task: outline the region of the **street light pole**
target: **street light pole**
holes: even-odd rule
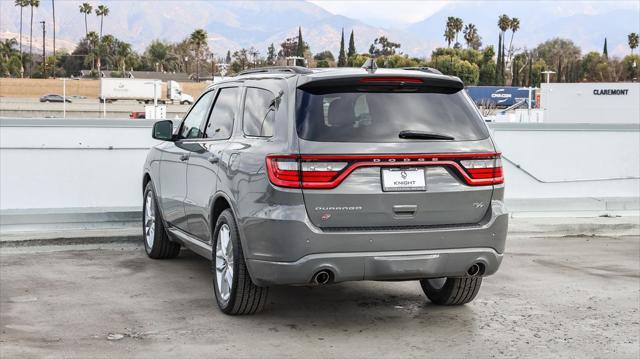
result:
[[[42,27],[42,37],[43,41],[42,50],[42,54],[43,60],[42,65],[43,77],[45,78],[47,77],[46,62],[45,46],[46,42],[45,33],[46,33],[45,26],[45,21],[40,21],[40,23]]]

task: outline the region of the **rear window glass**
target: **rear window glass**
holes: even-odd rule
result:
[[[399,139],[400,131],[417,131],[443,135],[452,137],[457,141],[486,139],[489,135],[485,125],[471,102],[465,98],[461,91],[450,94],[431,92],[363,92],[359,90],[330,93],[312,93],[298,89],[296,108],[297,131],[300,138],[311,141],[330,142],[395,142],[416,141],[411,139]]]

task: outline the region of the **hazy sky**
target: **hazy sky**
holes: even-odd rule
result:
[[[344,1],[335,0],[308,0],[332,13],[346,16],[379,26],[386,27],[399,27],[423,20],[447,5],[455,7],[456,3],[468,2],[473,0],[351,0]],[[547,0],[516,0],[520,2],[536,2],[538,6],[552,9],[557,15],[567,15],[582,14],[593,15],[617,8],[622,8],[637,11],[640,1],[636,0],[592,0],[588,1],[572,0],[567,1]],[[503,2],[505,6],[505,12],[508,13],[509,0],[486,0],[483,2]]]
[[[324,0],[309,0],[313,3],[332,13],[347,16],[380,26],[400,26],[405,25],[422,20],[444,7],[449,1],[404,0],[388,1],[383,1],[379,0],[375,1],[358,0],[348,1]]]

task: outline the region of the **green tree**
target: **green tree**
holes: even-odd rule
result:
[[[352,30],[350,34],[349,44],[347,53],[347,57],[349,58],[356,54],[356,50],[354,36],[354,31]]]
[[[39,7],[41,1],[37,0],[28,0],[28,3],[30,7],[30,34],[29,55],[29,77],[32,77],[33,54],[33,50],[32,46],[33,40],[33,9]]]
[[[428,66],[440,70],[443,74],[455,76],[459,77],[466,85],[474,85],[478,83],[480,74],[478,65],[468,62],[470,61],[463,60],[456,56],[450,55],[444,55],[442,56],[432,56],[431,60],[428,64]]]
[[[636,33],[633,32],[628,35],[628,44],[631,50],[631,54],[633,55],[634,53],[634,49],[638,47],[639,43],[639,35]]]
[[[297,45],[296,56],[300,57],[304,57],[305,48],[305,44],[302,37],[301,27],[299,27],[299,32],[297,41]]]
[[[482,52],[482,56],[481,61],[479,65],[479,85],[493,85],[497,83],[495,81],[496,77],[496,62],[494,62],[494,56],[496,55],[493,46],[487,46]]]
[[[200,77],[200,62],[204,54],[204,49],[207,45],[207,40],[208,36],[207,32],[203,29],[197,29],[190,35],[189,40],[190,45],[194,48],[195,53],[196,67],[196,79],[199,83]]]
[[[344,34],[344,29],[343,27],[341,34],[340,48],[339,53],[337,66],[340,67],[345,67],[347,64],[347,60],[345,51]]]
[[[15,0],[15,6],[19,6],[20,8],[20,14],[19,37],[19,47],[18,49],[20,54],[21,74],[20,76],[23,77],[24,73],[23,62],[23,55],[22,57],[23,49],[23,43],[22,39],[23,29],[23,8],[27,6],[29,6],[29,0]]]
[[[269,65],[274,65],[277,57],[277,55],[274,44],[272,42],[271,44],[267,50],[267,58],[266,60]]]
[[[399,49],[401,46],[401,44],[390,41],[386,36],[381,36],[378,38],[374,39],[374,41],[371,45],[369,51],[370,54],[375,57],[380,56],[390,56],[396,54],[396,49]]]
[[[556,82],[567,82],[569,77],[567,72],[571,67],[575,67],[575,63],[580,59],[581,49],[570,40],[558,38],[553,38],[555,39],[548,40],[538,45],[534,50],[534,56],[538,59],[542,59],[547,67],[544,70],[550,69],[552,65],[555,65],[556,77]],[[534,69],[536,64],[534,62]]]
[[[126,66],[127,62],[131,61],[133,57],[133,53],[131,45],[127,43],[121,41],[117,41],[115,48],[115,54],[116,60],[119,65],[120,70],[124,73],[126,72]]]
[[[21,56],[21,52],[14,48],[18,43],[14,37],[10,39],[6,39],[0,42],[0,76],[20,76],[22,71]]]
[[[608,53],[607,42],[607,38],[605,37],[603,49],[603,51],[602,55],[606,58],[608,58]]]
[[[638,72],[637,67],[640,63],[640,55],[635,54],[631,54],[624,57],[621,63],[623,74],[623,80],[628,81],[632,81],[636,82],[638,79]]]

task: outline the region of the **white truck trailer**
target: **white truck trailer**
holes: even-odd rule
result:
[[[172,103],[189,104],[193,103],[193,97],[182,92],[179,83],[172,81],[168,81],[167,88],[166,97],[162,96],[163,84],[160,80],[148,79],[108,78],[102,78],[100,85],[100,102],[105,102],[109,103],[119,100],[134,100],[140,103],[152,104],[156,98],[158,103],[163,104],[168,102]]]

